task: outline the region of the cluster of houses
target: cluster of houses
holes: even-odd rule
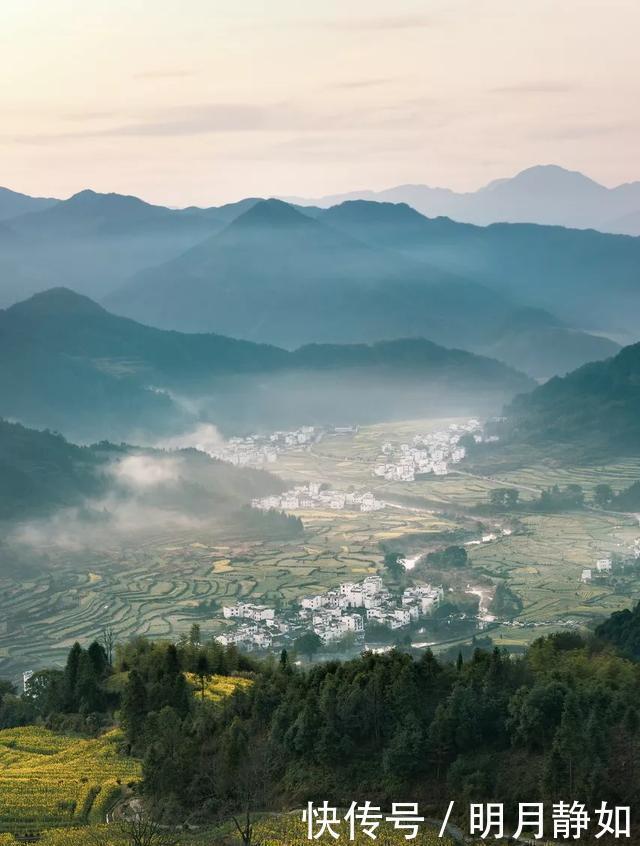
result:
[[[411,443],[395,444],[389,441],[382,445],[381,454],[374,468],[374,475],[392,481],[413,481],[419,475],[448,475],[450,464],[457,464],[465,458],[466,448],[459,443],[464,436],[472,436],[476,442],[495,440],[495,436],[487,437],[483,436],[481,422],[475,418],[461,424],[453,424],[445,430],[415,436]]]
[[[597,560],[594,567],[584,568],[581,573],[580,581],[584,584],[588,584],[594,580],[601,580],[611,576],[615,566],[612,557],[606,557]],[[630,556],[636,559],[640,559],[640,538],[636,538],[633,543],[630,550]]]
[[[279,495],[274,495],[252,500],[252,508],[269,511],[273,509],[286,511],[310,509],[357,510],[363,512],[374,512],[385,508],[385,502],[377,499],[370,491],[352,492],[342,492],[317,482],[313,482],[306,485],[300,485]]]
[[[262,605],[241,602],[233,606],[224,606],[223,611],[224,618],[235,620],[239,623],[234,630],[217,636],[216,640],[224,646],[234,644],[247,649],[268,649],[272,647],[275,638],[286,634],[289,630],[289,625],[276,620],[275,609]]]
[[[213,457],[237,466],[259,467],[276,462],[280,453],[293,448],[308,447],[320,440],[324,434],[324,430],[311,426],[305,426],[293,431],[277,431],[267,435],[255,435],[244,437],[232,437],[218,450],[209,450],[209,454]]]
[[[363,634],[366,623],[373,621],[394,630],[407,626],[421,617],[428,616],[443,600],[443,588],[425,584],[408,587],[399,598],[392,597],[379,576],[369,576],[359,583],[345,582],[338,589],[301,598],[297,611],[286,614],[277,614],[274,609],[266,606],[244,603],[224,607],[223,612],[225,619],[238,621],[237,627],[218,636],[217,640],[224,645],[235,644],[245,648],[269,649],[276,645],[283,646],[303,632],[314,631],[325,644],[338,640],[348,633]]]
[[[596,560],[594,568],[583,568],[581,575],[581,582],[584,584],[588,584],[595,578],[601,579],[610,576],[612,572],[613,563],[611,558],[603,558]]]

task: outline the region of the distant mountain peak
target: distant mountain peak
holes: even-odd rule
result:
[[[132,195],[125,195],[114,192],[104,193],[97,192],[91,189],[85,189],[73,195],[67,200],[63,202],[66,207],[84,207],[103,206],[107,205],[114,208],[121,207],[150,207],[150,204]]]
[[[88,297],[80,294],[68,288],[60,286],[38,293],[26,300],[11,306],[7,311],[11,313],[28,314],[51,314],[55,313],[78,314],[91,314],[106,313],[105,309]]]
[[[595,188],[603,191],[607,190],[600,184],[578,171],[570,170],[555,164],[547,164],[543,165],[534,165],[519,172],[510,178],[502,178],[491,182],[478,192],[490,192],[503,187],[523,187],[546,191],[563,190],[574,190],[581,187]]]
[[[378,202],[361,199],[349,200],[332,207],[324,213],[323,217],[341,219],[356,217],[373,222],[384,222],[405,223],[425,220],[422,215],[406,203]]]
[[[274,198],[258,201],[236,219],[231,225],[235,227],[270,225],[274,226],[281,225],[302,225],[310,223],[310,218],[299,212],[288,203]]]

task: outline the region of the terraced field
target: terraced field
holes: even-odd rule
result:
[[[353,546],[353,553],[360,556],[353,560],[347,552],[326,542],[321,531],[309,544],[234,543],[222,546],[212,543],[192,543],[190,538],[172,538],[113,554],[103,551],[85,565],[61,560],[55,572],[46,574],[39,581],[6,582],[0,586],[2,591],[1,612],[7,616],[7,632],[0,637],[0,645],[5,657],[0,660],[0,672],[37,667],[62,661],[65,653],[75,640],[87,641],[98,636],[104,627],[111,626],[120,640],[137,634],[153,636],[179,636],[196,620],[212,629],[221,624],[219,605],[242,598],[272,602],[279,598],[286,601],[306,591],[324,589],[344,579],[354,568],[375,567],[378,555],[365,556],[363,544]]]
[[[0,731],[0,831],[36,831],[46,827],[82,825],[97,813],[98,818],[118,796],[123,786],[140,778],[140,766],[136,760],[118,754],[119,732],[113,732],[94,740],[58,735],[44,728],[31,726]]]
[[[627,553],[640,533],[638,516],[609,513],[593,509],[563,514],[517,514],[521,529],[508,536],[469,549],[472,565],[483,575],[508,580],[509,586],[523,599],[524,607],[520,620],[527,622],[574,620],[586,622],[599,615],[606,615],[640,598],[640,579],[627,578],[623,588],[604,582],[583,586],[580,581],[581,569],[592,566],[598,558]],[[441,529],[464,525],[465,510],[487,502],[490,491],[497,487],[518,487],[523,500],[536,498],[543,489],[555,485],[580,484],[589,498],[596,485],[606,482],[618,491],[640,478],[640,459],[631,459],[604,467],[560,467],[544,462],[532,467],[485,476],[475,475],[463,469],[455,470],[448,475],[407,483],[381,482],[370,477],[371,466],[384,440],[410,440],[414,434],[447,426],[451,421],[411,421],[402,425],[370,427],[361,431],[350,443],[324,442],[315,449],[308,465],[315,478],[330,478],[333,484],[367,484],[379,498],[403,503],[405,516],[411,504],[416,508],[417,525],[428,511],[434,519],[442,519]],[[491,634],[506,644],[520,644],[555,628],[551,625],[523,631],[502,627]],[[304,465],[300,458],[289,467],[300,478],[304,478]]]
[[[603,468],[559,468],[544,464],[486,477],[460,469],[447,475],[408,483],[388,482],[372,477],[372,467],[383,441],[410,441],[414,434],[446,428],[452,420],[428,420],[366,427],[355,435],[332,435],[310,449],[284,453],[273,468],[288,482],[318,481],[345,491],[351,486],[367,488],[389,504],[385,510],[373,513],[314,510],[300,511],[306,530],[302,541],[273,541],[232,535],[222,526],[212,526],[208,532],[165,535],[158,532],[128,546],[77,552],[49,549],[49,566],[42,576],[21,582],[8,580],[0,581],[0,675],[13,675],[61,661],[74,640],[90,641],[109,625],[120,640],[136,634],[177,637],[197,621],[207,635],[224,629],[220,605],[243,598],[267,603],[288,602],[306,593],[318,592],[378,570],[382,563],[381,542],[403,537],[405,549],[416,539],[416,551],[424,548],[424,535],[460,530],[479,531],[473,507],[486,502],[491,488],[508,485],[520,487],[522,499],[533,497],[543,488],[555,484],[579,483],[588,491],[603,481],[619,489],[640,478],[640,461],[629,461]],[[469,548],[471,560],[480,577],[505,578],[524,602],[522,621],[588,620],[629,604],[640,590],[640,583],[628,580],[623,590],[608,584],[580,586],[580,572],[597,558],[627,549],[640,532],[636,517],[586,510],[564,515],[519,514],[520,529],[512,535]],[[496,635],[506,643],[519,643],[537,636],[545,629],[502,629]]]

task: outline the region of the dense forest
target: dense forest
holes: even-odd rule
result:
[[[25,520],[48,514],[60,508],[79,507],[85,519],[108,519],[103,500],[110,494],[125,503],[135,497],[137,502],[171,511],[184,511],[197,516],[235,512],[238,521],[244,525],[265,529],[278,522],[284,527],[301,529],[301,521],[280,515],[259,515],[244,507],[252,498],[282,491],[285,483],[263,470],[235,467],[194,449],[167,451],[112,444],[107,442],[86,446],[74,445],[56,433],[35,430],[0,419],[0,521]],[[158,485],[136,485],[140,475],[163,468]]]
[[[101,462],[99,457],[89,448],[83,448],[69,443],[60,436],[49,432],[39,432],[0,419],[0,520],[29,517],[59,507],[79,504],[85,497],[94,497],[104,492],[104,481],[96,471]]]
[[[202,645],[198,628],[177,644],[139,639],[115,648],[108,640],[71,648],[65,669],[41,671],[32,678],[28,695],[19,697],[5,683],[0,716],[1,728],[42,720],[52,728],[94,733],[118,719],[126,736],[122,752],[144,759],[144,797],[168,819],[216,819],[243,810],[296,807],[306,800],[323,798],[343,807],[355,799],[380,801],[414,798],[437,812],[448,801],[500,801],[513,810],[519,802],[577,798],[586,803],[605,801],[634,806],[640,798],[640,721],[638,710],[640,687],[640,606],[614,615],[589,636],[561,632],[536,641],[524,656],[514,657],[501,650],[477,650],[451,663],[439,661],[429,650],[414,654],[395,649],[385,654],[366,653],[352,661],[300,665],[286,654],[258,662],[212,641]],[[242,675],[252,682],[218,704],[203,697],[207,679],[212,675]]]
[[[506,410],[509,420],[504,424],[502,434],[510,442],[538,445],[561,444],[566,446],[567,456],[598,459],[608,455],[632,454],[637,451],[640,435],[640,343],[624,348],[618,355],[605,361],[588,364],[562,378],[555,377],[532,392],[516,398]]]

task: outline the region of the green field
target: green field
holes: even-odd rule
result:
[[[490,529],[507,518],[479,518],[471,509],[486,502],[490,490],[497,486],[518,486],[525,500],[551,484],[579,483],[588,491],[603,481],[619,489],[640,478],[640,460],[599,468],[561,468],[545,463],[488,477],[463,471],[411,483],[388,482],[372,477],[372,466],[384,441],[409,441],[414,434],[445,428],[451,420],[429,420],[365,427],[356,435],[331,435],[309,450],[299,449],[282,455],[273,470],[292,484],[315,480],[346,491],[351,486],[369,489],[391,506],[376,513],[323,510],[300,512],[306,530],[303,540],[285,542],[235,536],[217,524],[208,532],[150,536],[111,548],[75,551],[49,550],[49,567],[39,576],[23,581],[4,579],[0,588],[0,638],[0,674],[17,673],[63,661],[66,650],[77,639],[85,642],[98,636],[103,628],[110,625],[119,639],[139,635],[177,637],[198,620],[207,635],[223,629],[221,604],[249,598],[269,604],[328,589],[349,578],[357,580],[381,567],[383,554],[380,544],[402,538],[406,550],[425,551],[430,533],[477,530],[479,519]],[[552,624],[568,619],[584,621],[629,605],[640,595],[640,582],[626,580],[623,591],[607,583],[581,586],[579,574],[599,557],[626,550],[640,534],[637,517],[589,510],[553,515],[519,513],[518,528],[512,535],[469,548],[471,562],[479,581],[505,579],[523,601],[522,622]],[[506,644],[527,642],[547,629],[543,627],[522,629],[502,627],[491,634]]]

